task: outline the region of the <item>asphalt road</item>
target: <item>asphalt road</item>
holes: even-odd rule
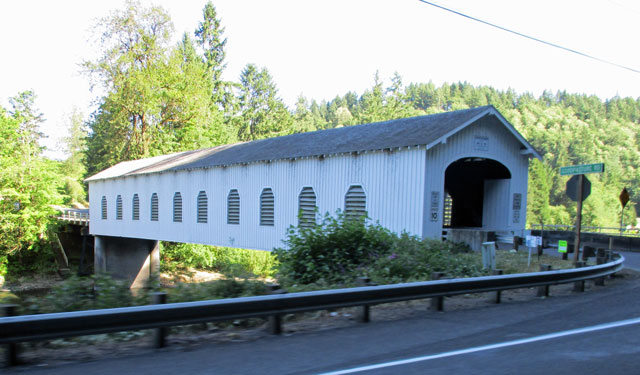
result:
[[[628,252],[620,252],[625,258],[625,268],[634,269],[632,270],[640,271],[640,252],[630,252],[626,251]]]
[[[561,297],[555,296],[546,299],[534,298],[523,301],[441,312],[425,311],[402,320],[390,321],[376,321],[376,309],[372,308],[372,322],[368,324],[354,323],[344,328],[266,337],[253,342],[207,343],[186,349],[176,346],[160,350],[149,350],[97,361],[45,367],[21,367],[8,370],[6,374],[120,374],[348,374],[581,374],[640,374],[640,280],[632,280],[603,288],[591,286],[587,293],[569,293]]]

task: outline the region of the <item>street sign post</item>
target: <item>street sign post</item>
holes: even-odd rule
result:
[[[588,173],[602,173],[605,169],[604,163],[597,163],[593,164],[589,164],[560,167],[560,175],[572,175],[571,179],[567,182],[567,193],[571,199],[577,202],[576,231],[574,250],[574,264],[578,263],[580,244],[581,222],[582,201],[590,194],[590,183],[583,174]],[[585,190],[589,190],[585,197]],[[575,197],[571,196],[575,193]]]
[[[567,241],[565,240],[559,240],[558,243],[558,252],[561,253],[567,253],[568,247]]]
[[[531,262],[531,258],[532,248],[537,247],[542,244],[542,237],[538,236],[527,235],[526,238],[526,243],[528,250],[528,262],[527,267],[529,267]]]
[[[605,169],[604,163],[596,163],[594,164],[589,164],[573,166],[566,166],[560,168],[560,174],[564,176],[565,175],[577,175],[589,173],[603,173]]]
[[[622,206],[620,220],[620,231],[622,236],[623,226],[623,217],[624,209],[626,205],[629,201],[630,200],[630,196],[626,188],[627,187],[624,187],[619,197]]]

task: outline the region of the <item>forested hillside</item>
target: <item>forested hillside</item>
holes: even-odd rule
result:
[[[583,224],[599,226],[619,226],[621,206],[618,197],[624,186],[630,191],[633,204],[637,203],[636,188],[640,179],[640,150],[638,146],[638,136],[640,129],[640,101],[628,98],[615,98],[604,101],[596,97],[560,92],[555,94],[545,93],[538,98],[526,93],[521,95],[511,91],[499,91],[487,86],[477,87],[467,83],[445,84],[437,87],[431,83],[413,83],[403,87],[400,77],[395,76],[388,87],[383,87],[377,79],[372,88],[362,94],[350,93],[322,103],[300,99],[293,113],[294,123],[299,122],[298,128],[322,129],[486,105],[493,105],[522,133],[543,156],[543,161],[533,160],[530,167],[528,210],[528,223],[571,224],[575,219],[575,205],[564,193],[567,177],[559,176],[559,167],[571,165],[604,162],[607,170],[601,175],[594,174],[587,176],[592,182],[592,194],[585,202]],[[635,224],[635,210],[628,206],[624,223]]]
[[[6,141],[0,144],[0,207],[2,214],[0,225],[0,275],[6,255],[32,246],[46,237],[47,218],[50,213],[47,204],[83,201],[81,179],[121,161],[223,144],[487,105],[494,105],[530,142],[544,157],[542,161],[533,160],[530,167],[527,223],[572,224],[576,205],[563,194],[567,177],[559,177],[559,166],[605,162],[606,173],[590,175],[592,191],[583,211],[585,225],[618,226],[620,218],[619,194],[624,186],[631,193],[632,201],[625,211],[624,225],[635,224],[635,206],[639,202],[640,152],[638,141],[640,126],[640,99],[622,98],[604,99],[579,94],[546,92],[539,97],[464,83],[436,85],[430,82],[404,84],[401,77],[372,77],[372,86],[364,92],[338,93],[330,102],[300,97],[293,108],[288,108],[278,96],[276,83],[267,69],[248,62],[237,81],[223,81],[226,40],[220,18],[211,2],[204,7],[202,19],[192,34],[185,34],[173,45],[173,27],[169,16],[161,7],[146,8],[136,2],[129,2],[126,7],[99,21],[94,30],[96,41],[103,53],[97,58],[83,62],[83,71],[89,81],[105,89],[97,111],[82,125],[77,112],[69,120],[70,135],[66,141],[70,159],[60,163],[45,160],[39,155],[37,123],[41,120],[33,106],[33,92],[16,95],[13,109],[0,109],[0,132]],[[19,226],[24,232],[19,241],[10,244],[3,240]]]

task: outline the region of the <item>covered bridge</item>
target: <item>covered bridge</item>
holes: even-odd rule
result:
[[[470,109],[285,136],[191,151],[120,163],[88,178],[90,197],[90,233],[96,236],[96,265],[100,260],[99,247],[108,248],[109,241],[120,241],[114,237],[196,243],[252,249],[270,250],[281,245],[289,225],[310,225],[318,219],[319,214],[341,210],[348,216],[367,215],[394,232],[406,232],[423,237],[441,238],[444,229],[461,240],[481,237],[492,231],[522,233],[525,225],[528,169],[529,158],[541,156],[492,105]]]

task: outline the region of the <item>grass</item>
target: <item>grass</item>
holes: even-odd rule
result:
[[[552,269],[562,269],[573,268],[573,264],[571,259],[567,260],[562,260],[561,257],[544,254],[539,257],[535,251],[532,251],[530,265],[528,265],[528,251],[524,250],[513,252],[502,250],[496,250],[496,268],[503,269],[505,274],[519,273],[536,272],[540,270],[540,264],[548,264],[552,266]],[[481,258],[481,253],[477,255]]]
[[[223,274],[228,277],[249,278],[257,277],[266,278],[273,276],[276,264],[275,256],[271,252],[256,250],[240,249],[202,245],[163,242],[160,254],[162,258],[161,266],[163,272],[174,273],[189,267],[200,270],[215,271]]]

